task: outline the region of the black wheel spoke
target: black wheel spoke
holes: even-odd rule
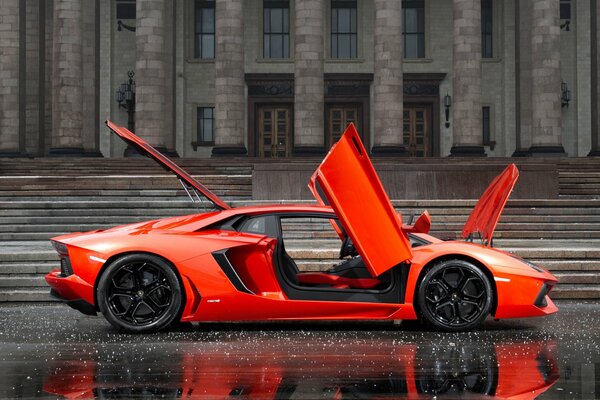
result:
[[[464,299],[459,303],[462,304],[466,304],[474,306],[478,311],[480,311],[482,310],[482,306],[478,303],[470,300],[466,300]]]
[[[142,289],[144,287],[143,280],[143,271],[142,273],[143,268],[148,264],[144,263],[143,265],[137,268],[133,271],[133,274],[135,285],[136,290]]]
[[[154,310],[157,309],[161,309],[166,307],[170,304],[169,303],[163,304],[158,304],[154,298],[150,296],[148,296],[147,295],[146,300],[149,300],[145,302],[148,306]],[[150,301],[154,306],[155,307],[151,307],[149,303]]]
[[[126,288],[116,287],[111,291],[114,295],[131,296],[135,294],[134,290]]]
[[[138,301],[134,298],[129,304],[123,312],[118,314],[114,314],[117,316],[121,316],[121,317],[126,320],[130,320],[135,324],[137,324],[137,322],[134,315],[137,310],[137,308],[139,305],[139,301]]]

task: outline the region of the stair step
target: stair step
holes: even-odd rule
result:
[[[31,263],[7,262],[0,262],[0,280],[3,275],[22,274],[46,274],[52,270],[60,267],[60,263],[57,260],[53,262],[39,261],[41,262]]]
[[[44,279],[43,275],[37,274],[18,274],[20,275],[8,276],[0,276],[0,288],[14,288],[18,287],[22,288],[29,287],[43,287],[48,288],[48,286]]]
[[[50,295],[50,291],[48,287],[44,288],[0,288],[0,303],[7,302],[55,302],[60,301]]]
[[[591,299],[596,300],[600,299],[600,285],[593,286],[589,285],[567,284],[559,284],[554,288],[550,294],[551,299]]]
[[[596,285],[600,285],[600,274],[596,273],[556,273],[555,275],[559,280],[560,285],[567,284],[575,284]]]

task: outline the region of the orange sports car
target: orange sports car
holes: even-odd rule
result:
[[[319,205],[270,205],[233,208],[154,148],[128,130],[107,121],[108,127],[126,142],[176,175],[190,196],[203,196],[213,203],[215,211],[156,220],[83,233],[74,233],[53,238],[52,243],[60,257],[61,268],[46,275],[52,294],[86,314],[101,312],[112,325],[124,331],[143,332],[159,330],[179,321],[220,321],[298,319],[378,319],[401,320],[419,319],[436,329],[451,331],[470,330],[480,325],[489,314],[498,319],[549,315],[558,310],[547,295],[557,281],[551,273],[527,260],[492,247],[492,237],[502,211],[518,177],[518,170],[512,163],[492,182],[475,207],[463,229],[461,240],[444,241],[429,235],[430,219],[426,211],[411,225],[403,224],[401,215],[394,210],[354,126],[350,125],[311,177],[309,187]],[[312,271],[301,251],[292,247],[298,226],[315,228],[314,237],[333,237],[339,248],[339,260],[326,267],[314,261]],[[325,254],[337,250],[329,247],[314,250]],[[475,235],[482,240],[474,244]]]

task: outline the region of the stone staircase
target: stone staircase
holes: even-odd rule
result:
[[[560,196],[563,198],[600,198],[600,159],[597,157],[589,158],[569,158],[561,159],[558,165],[559,179],[559,184]]]
[[[88,159],[59,160],[0,159],[0,302],[51,301],[43,277],[48,271],[58,266],[57,257],[48,240],[52,236],[75,231],[84,231],[168,216],[188,214],[203,211],[191,203],[175,178],[166,173],[151,160],[136,158],[124,160]],[[549,200],[510,200],[502,217],[495,238],[495,246],[518,254],[548,268],[560,278],[560,285],[554,290],[553,297],[567,299],[600,299],[600,195],[592,182],[598,170],[595,162],[586,161],[585,166],[560,161],[566,165],[560,173],[561,198]],[[234,160],[181,160],[182,166],[211,189],[234,205],[251,204],[252,164],[254,159]],[[443,238],[454,237],[460,231],[476,200],[395,200],[394,205],[408,219],[411,214],[418,216],[425,208],[431,212],[433,223],[433,234]],[[296,224],[292,230],[292,237],[286,247],[304,269],[322,269],[330,266],[340,247],[330,245],[326,235],[313,231],[311,224]],[[589,183],[582,192],[571,184],[574,175],[581,184]]]

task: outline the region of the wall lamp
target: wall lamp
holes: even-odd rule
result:
[[[567,83],[563,81],[561,81],[561,107],[568,107],[571,100],[572,100],[572,96],[571,91],[568,87]]]
[[[570,30],[570,20],[566,20],[563,24],[560,25],[560,29],[565,29],[566,32],[569,32]]]
[[[134,32],[136,31],[136,27],[125,24],[120,20],[118,20],[117,23],[117,31],[122,31],[123,28],[128,30],[132,32]]]
[[[134,78],[134,71],[129,70],[128,73],[128,79],[121,84],[115,93],[115,99],[120,107],[126,110],[128,115],[128,128],[131,132],[135,132],[135,124],[134,120],[135,112],[135,98],[136,84]]]
[[[445,126],[447,128],[451,127],[450,126],[449,118],[450,114],[450,109],[452,100],[450,95],[448,94],[446,94],[443,101],[445,109],[445,119],[446,117]]]

